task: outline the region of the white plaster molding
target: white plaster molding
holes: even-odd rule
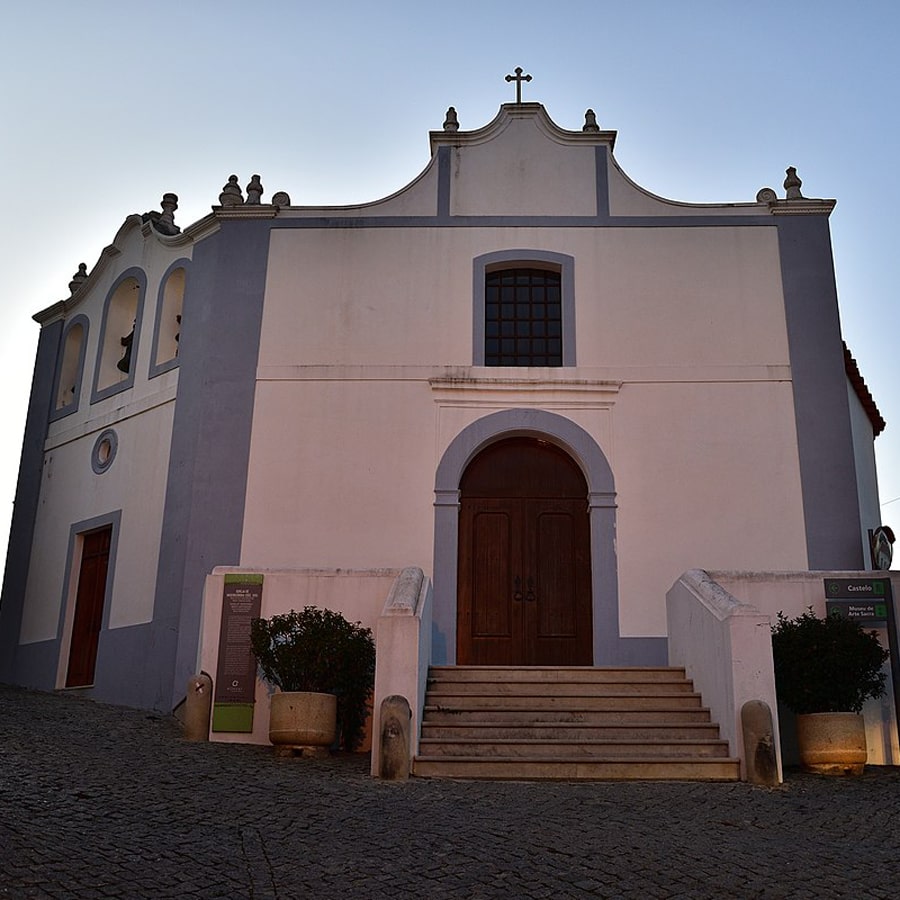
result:
[[[212,235],[219,231],[221,226],[215,215],[211,213],[183,229],[180,237],[183,241],[183,243],[196,242]],[[177,238],[172,238],[173,244],[177,246]]]
[[[175,401],[177,390],[177,382],[154,394],[145,397],[127,406],[118,408],[108,413],[99,415],[72,427],[66,428],[57,428],[57,423],[51,423],[44,447],[45,452],[52,450],[91,434],[95,434],[141,414]],[[68,418],[57,421],[68,425]]]
[[[319,577],[345,577],[349,576],[396,577],[402,570],[395,568],[344,568],[324,567],[320,568],[312,567],[256,567],[248,565],[238,566],[214,566],[210,575],[243,574],[301,575]]]
[[[624,385],[634,384],[782,382],[792,381],[790,365],[630,366],[602,367],[563,367],[547,370],[539,377],[496,376],[503,367],[354,365],[262,365],[257,368],[257,381],[428,381],[434,390],[454,388],[473,390],[492,385],[527,388],[531,385],[545,385],[547,389],[615,393]]]
[[[51,306],[33,315],[32,318],[42,326],[48,325],[65,317],[70,305],[64,300],[59,300]]]
[[[71,296],[35,313],[32,318],[43,326],[64,317],[77,308],[101,278],[114,259],[122,254],[122,246],[129,233],[135,229],[139,230],[145,239],[152,238],[162,245],[169,248],[179,248],[194,243],[198,236],[207,236],[218,229],[218,224],[214,230],[207,230],[208,220],[215,217],[206,217],[179,234],[173,235],[163,235],[154,229],[151,222],[144,222],[141,215],[131,214],[126,218],[114,237],[112,243],[103,248],[96,262]]]
[[[704,607],[720,621],[724,621],[733,616],[761,616],[760,611],[750,604],[743,603],[738,600],[712,578],[707,571],[699,569],[693,569],[686,572],[681,576],[680,580],[693,594]]]
[[[557,143],[577,146],[608,145],[612,150],[618,132],[609,130],[599,131],[566,130],[557,125],[549,116],[541,103],[502,104],[494,120],[481,128],[469,131],[429,131],[431,151],[434,155],[438,148],[444,146],[453,147],[474,146],[488,142],[499,136],[514,120],[533,119],[536,125],[545,136]]]
[[[618,393],[622,385],[622,381],[611,381],[603,380],[542,377],[538,378],[492,377],[470,376],[452,377],[441,376],[428,379],[432,390],[452,392],[485,391],[503,392],[516,391],[584,391],[614,394]]]
[[[711,203],[702,203],[679,201],[674,200],[656,194],[634,181],[625,171],[611,152],[610,161],[612,167],[629,187],[638,193],[668,207],[678,210],[699,210],[712,212],[730,210],[737,210],[742,215],[767,215],[768,207],[760,205],[758,201]],[[611,212],[614,216],[616,212],[611,199]]]
[[[420,604],[425,583],[425,577],[421,568],[415,567],[406,567],[395,579],[381,613],[382,616],[414,616]]]

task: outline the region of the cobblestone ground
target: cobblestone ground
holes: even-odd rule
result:
[[[765,898],[898,897],[900,888],[900,769],[877,769],[855,780],[792,775],[783,787],[771,791],[741,784],[643,783],[495,783],[413,780],[406,784],[382,783],[367,776],[367,757],[342,756],[323,761],[274,758],[269,747],[185,743],[175,719],[73,698],[0,687],[0,898],[194,898],[378,898],[761,897]]]

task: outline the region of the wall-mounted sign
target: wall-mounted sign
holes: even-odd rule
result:
[[[848,618],[870,624],[882,624],[888,621],[891,592],[889,579],[836,579],[824,578],[827,614],[836,612]]]
[[[883,624],[887,622],[888,616],[888,608],[885,602],[878,603],[843,600],[826,600],[826,614],[838,613],[847,618],[856,620],[868,624]]]

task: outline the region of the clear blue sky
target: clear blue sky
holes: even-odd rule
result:
[[[258,2],[187,0],[140,3],[103,0],[10,2],[4,8],[4,51],[0,58],[0,161],[5,199],[0,225],[4,298],[0,306],[0,368],[5,439],[0,446],[0,555],[4,555],[37,333],[31,314],[68,295],[67,285],[82,260],[91,269],[128,214],[157,209],[166,190],[180,195],[176,220],[182,227],[209,212],[229,174],[261,174],[267,197],[284,189],[296,204],[342,204],[378,199],[411,181],[428,162],[427,130],[440,128],[448,105],[457,107],[461,129],[480,128],[515,94],[503,77],[518,64],[534,76],[523,99],[542,102],[559,126],[580,129],[586,107],[594,108],[602,128],[618,129],[617,158],[631,178],[657,194],[686,202],[750,201],[764,185],[780,190],[787,165],[797,166],[806,196],[838,199],[831,221],[844,334],[889,426],[877,443],[884,521],[900,531],[900,403],[898,392],[900,167],[897,163],[900,3],[867,1],[669,0],[518,2]]]

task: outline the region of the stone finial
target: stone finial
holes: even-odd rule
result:
[[[238,175],[231,175],[219,196],[219,202],[222,207],[230,207],[244,204],[243,196],[239,185],[238,184]]]
[[[443,130],[449,132],[455,132],[459,130],[459,126],[457,113],[454,107],[450,106],[447,111],[445,120],[443,124]]]
[[[291,200],[289,194],[283,191],[280,191],[273,194],[271,201],[273,205],[280,207],[291,206]]]
[[[260,204],[262,194],[264,189],[261,183],[259,174],[254,174],[246,187],[247,195],[246,203],[256,205]]]
[[[800,189],[802,182],[797,175],[796,167],[791,166],[786,169],[786,178],[783,184],[786,191],[786,197],[788,200],[804,198]]]
[[[83,262],[79,264],[77,272],[73,276],[72,281],[70,281],[69,286],[70,293],[74,296],[80,288],[82,284],[87,278],[86,264]]]
[[[756,196],[756,201],[759,203],[764,203],[768,204],[777,201],[777,194],[772,188],[764,187],[759,190]]]
[[[157,230],[170,234],[176,234],[181,230],[174,224],[174,213],[178,206],[178,198],[176,194],[172,193],[165,193],[162,198],[161,203],[162,212],[159,216],[155,223]]]
[[[583,132],[599,132],[600,128],[597,122],[595,112],[591,109],[587,109],[585,113],[585,122],[583,126]]]

